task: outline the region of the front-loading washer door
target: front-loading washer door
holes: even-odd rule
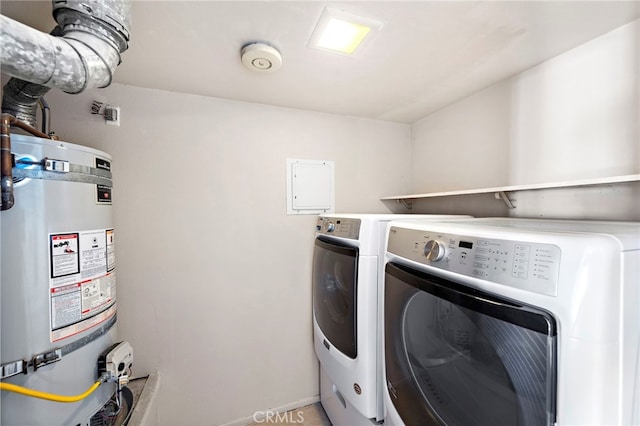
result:
[[[357,355],[357,334],[356,330],[357,322],[357,307],[356,302],[357,292],[358,248],[344,245],[334,241],[318,237],[315,241],[312,278],[314,315],[319,327],[330,342],[324,342],[325,345],[331,345],[350,358],[355,359]]]
[[[384,346],[387,390],[395,409],[406,425],[423,425],[427,424],[512,426],[519,425],[549,425],[555,423],[556,379],[556,322],[548,312],[503,299],[399,264],[389,263],[385,269],[384,319],[385,333]]]

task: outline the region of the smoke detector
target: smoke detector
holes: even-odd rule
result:
[[[241,54],[242,63],[250,70],[258,72],[273,72],[279,69],[282,64],[282,57],[279,51],[269,45],[262,43],[253,43],[243,46]]]

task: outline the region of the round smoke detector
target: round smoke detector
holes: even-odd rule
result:
[[[279,51],[272,47],[263,43],[253,43],[242,47],[241,54],[242,63],[250,70],[260,72],[273,72],[280,68],[282,64],[282,57]]]

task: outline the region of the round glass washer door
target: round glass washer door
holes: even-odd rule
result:
[[[406,424],[489,425],[546,425],[552,423],[555,397],[555,327],[548,327],[550,318],[547,313],[505,301],[417,271],[395,270],[387,265],[385,291],[385,363],[389,393],[396,409]]]
[[[357,291],[358,248],[340,244],[334,241],[317,238],[314,247],[312,280],[314,317],[320,329],[330,343],[341,352],[354,360],[357,355],[357,307],[356,303]]]

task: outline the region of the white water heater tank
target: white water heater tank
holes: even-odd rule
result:
[[[1,213],[0,349],[3,381],[35,390],[61,395],[77,395],[83,393],[98,379],[97,360],[101,353],[117,341],[116,314],[115,239],[112,217],[111,157],[104,152],[64,142],[14,134],[11,138],[11,151],[16,156],[13,169],[15,205]],[[90,425],[95,423],[92,419],[115,393],[115,383],[104,383],[86,399],[73,403],[58,403],[5,391],[1,392],[0,425]]]

